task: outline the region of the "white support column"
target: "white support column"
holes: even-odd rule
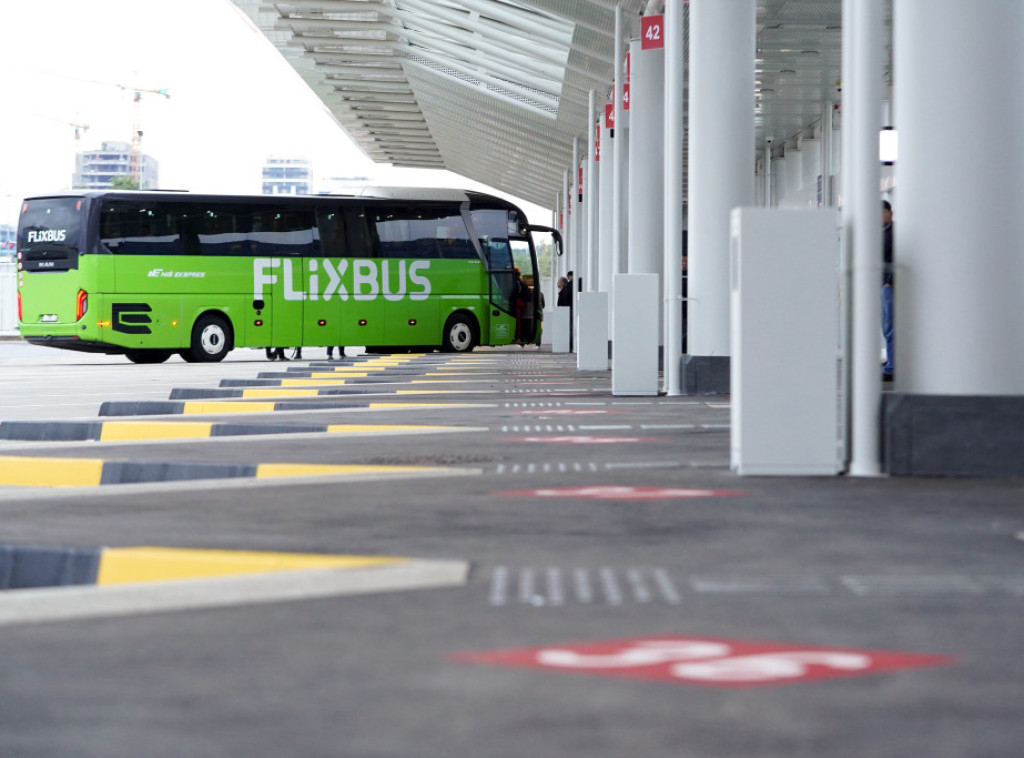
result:
[[[623,71],[624,65],[623,54],[624,48],[622,6],[615,6],[615,30],[613,58],[614,72],[613,103],[614,128],[613,151],[613,171],[612,206],[613,273],[623,273],[620,264],[622,257],[623,226],[624,215],[623,182],[625,178],[625,156],[626,144],[624,124],[625,120],[623,109]],[[612,311],[614,312],[614,295],[612,301]]]
[[[844,187],[843,226],[848,259],[852,269],[852,331],[850,363],[851,378],[850,473],[856,476],[876,476],[881,473],[880,444],[881,370],[879,357],[880,331],[881,244],[882,240],[879,186],[880,174],[878,139],[881,123],[883,31],[882,0],[843,0],[842,72],[843,90],[843,146],[842,167]]]
[[[664,185],[663,265],[665,275],[663,285],[665,307],[664,392],[672,396],[682,394],[681,367],[682,341],[682,270],[681,266],[683,211],[683,185],[682,162],[684,133],[683,102],[684,85],[685,45],[683,15],[685,11],[682,3],[667,2],[664,15],[665,56],[664,129]]]
[[[967,9],[949,0],[901,0],[896,6],[895,58],[899,188],[893,202],[895,238],[896,384],[898,391],[916,394],[966,396],[1024,396],[1024,247],[1024,95],[1024,2],[1000,0],[974,0]]]
[[[553,248],[549,273],[551,281],[549,283],[549,293],[547,307],[554,307],[557,295],[557,288],[556,284],[557,280],[559,262],[557,254],[557,248]],[[556,195],[555,208],[552,214],[553,218],[551,226],[562,232],[560,222],[562,204],[561,199],[562,195],[559,191]]]
[[[579,138],[574,136],[572,151],[572,166],[569,179],[571,199],[570,203],[571,213],[570,226],[572,239],[571,252],[566,269],[574,271],[574,275],[578,275],[578,265],[580,257],[581,237],[580,233],[581,227],[581,205],[579,199],[580,190],[579,183],[579,171],[580,155]]]
[[[613,263],[615,252],[612,230],[613,222],[613,198],[614,192],[613,169],[614,163],[612,143],[607,123],[600,130],[601,158],[599,162],[599,181],[601,189],[599,200],[599,219],[598,223],[599,253],[598,291],[611,293],[614,268]]]
[[[569,171],[567,169],[563,174],[562,205],[562,222],[560,226],[563,237],[563,254],[559,260],[558,271],[560,276],[564,276],[568,268],[570,256],[571,237],[569,220],[570,218],[569,210],[570,204]]]
[[[832,159],[833,149],[833,104],[831,100],[823,100],[822,105],[821,163],[821,202],[820,207],[825,208],[834,206],[831,187],[831,177],[834,172]]]
[[[630,44],[631,69],[630,82],[630,119],[629,138],[630,146],[629,177],[628,272],[661,274],[663,268],[664,156],[664,48],[643,50],[641,40],[633,40]]]
[[[584,277],[584,287],[586,292],[595,292],[598,288],[598,200],[600,185],[597,175],[596,148],[596,93],[592,88],[589,93],[588,146],[585,178],[587,231],[586,264],[580,266],[580,275]]]
[[[750,0],[691,0],[690,5],[689,207],[688,351],[695,356],[730,356],[730,211],[735,207],[752,205],[754,196],[754,73],[756,4]]]

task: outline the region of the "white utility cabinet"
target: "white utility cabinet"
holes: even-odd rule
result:
[[[841,469],[840,453],[839,312],[839,214],[833,210],[795,210],[736,208],[731,213],[731,468],[741,475],[836,475]]]
[[[545,310],[543,333],[549,335],[552,353],[570,353],[570,316],[571,308],[564,306],[556,307]]]
[[[608,294],[601,292],[582,292],[577,294],[577,366],[578,370],[599,371],[607,371],[609,367],[608,360]]]
[[[657,395],[659,391],[659,376],[658,365],[660,296],[659,287],[659,276],[655,274],[616,274],[613,278],[613,299],[612,395]]]

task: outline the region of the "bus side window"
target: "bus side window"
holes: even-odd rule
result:
[[[134,202],[112,201],[101,210],[101,240],[104,246],[115,254],[142,255],[174,255],[183,253],[184,249],[178,228],[176,215],[172,210],[160,206]]]
[[[450,206],[431,206],[416,208],[397,206],[382,206],[374,209],[375,228],[380,242],[382,258],[437,259],[475,259],[476,255],[464,221],[458,209]]]
[[[349,208],[345,210],[346,220],[348,249],[345,255],[349,257],[364,258],[376,258],[381,256],[379,245],[374,229],[369,222],[366,208]]]
[[[270,207],[254,211],[252,215],[252,231],[248,234],[249,246],[248,254],[264,256],[315,256],[320,249],[314,234],[315,230],[314,216],[311,212],[299,211],[288,211],[281,208]]]
[[[318,233],[321,249],[324,256],[330,258],[341,258],[347,256],[346,223],[345,214],[338,208],[318,208],[316,212],[317,224],[316,229]]]

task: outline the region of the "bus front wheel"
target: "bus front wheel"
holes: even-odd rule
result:
[[[220,362],[233,347],[233,338],[230,324],[220,315],[209,313],[200,317],[195,323],[192,330],[190,353],[195,362]]]
[[[472,351],[477,343],[475,324],[469,316],[459,313],[455,313],[447,321],[444,329],[442,350],[446,352],[463,353]]]

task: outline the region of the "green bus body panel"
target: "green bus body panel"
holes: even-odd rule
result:
[[[464,311],[476,317],[482,344],[509,344],[515,339],[515,318],[491,305],[486,270],[479,260],[335,259],[117,255],[91,254],[79,256],[79,270],[23,274],[29,285],[22,288],[23,337],[75,337],[121,348],[188,349],[192,326],[203,313],[216,310],[230,318],[235,347],[357,345],[408,346],[441,346],[442,330],[450,314]],[[88,292],[88,311],[79,323],[74,320],[78,289]],[[43,315],[56,316],[56,321],[41,322]],[[325,265],[330,265],[333,275],[324,275]],[[261,287],[256,280],[261,272],[264,282]]]

